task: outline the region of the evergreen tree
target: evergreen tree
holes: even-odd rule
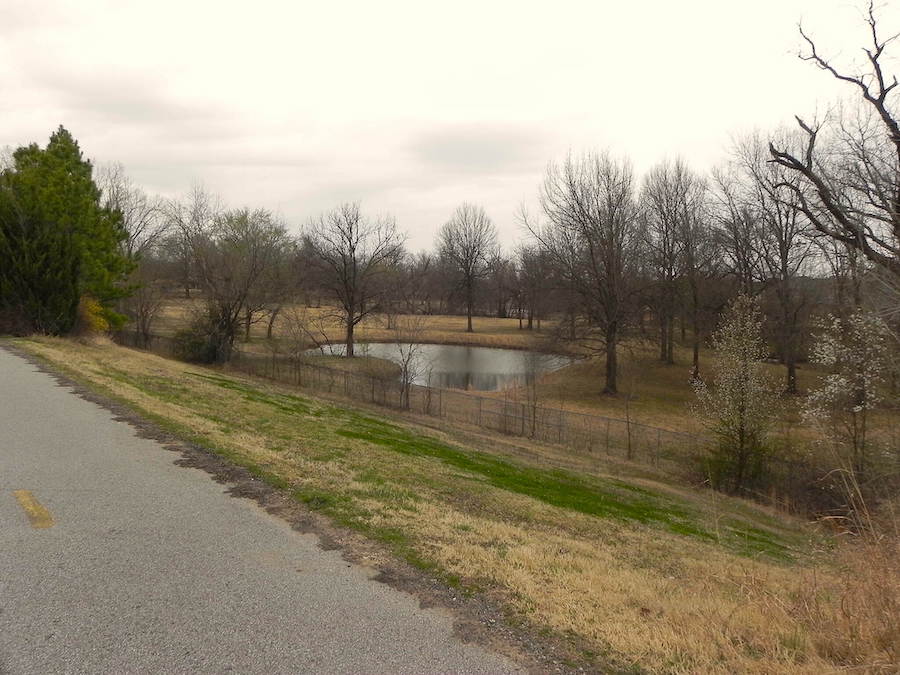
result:
[[[43,150],[36,143],[20,148],[13,153],[13,166],[0,176],[0,308],[9,324],[12,316],[17,329],[53,333],[66,333],[74,326],[79,296],[90,296],[102,304],[107,319],[117,324],[121,319],[111,308],[113,302],[128,292],[122,283],[134,264],[121,253],[120,245],[125,236],[121,215],[101,207],[100,192],[92,178],[92,164],[84,159],[77,142],[65,128],[59,127]]]
[[[23,333],[34,331],[51,334],[68,333],[72,328],[75,320],[79,297],[80,260],[72,240],[71,233],[21,210],[14,190],[5,179],[0,189],[0,295],[0,329]]]

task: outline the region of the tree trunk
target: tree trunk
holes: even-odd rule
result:
[[[350,358],[354,357],[354,329],[355,325],[353,319],[354,313],[351,311],[347,313],[346,322],[345,351],[345,357]]]
[[[785,394],[795,395],[797,392],[796,360],[791,353],[790,357],[786,357],[785,365],[786,365],[786,383]]]
[[[603,392],[604,394],[613,395],[617,395],[617,327],[616,323],[612,323],[607,327],[606,334],[606,377],[605,386]]]
[[[354,355],[354,325],[352,322],[348,322],[347,324],[345,344],[345,356],[351,359]]]
[[[698,281],[692,275],[691,280],[691,301],[692,305],[691,310],[692,336],[692,360],[691,381],[697,381],[700,377],[700,364],[699,360],[701,336],[700,331],[699,298]]]
[[[660,349],[660,362],[666,362],[668,353],[668,346],[667,342],[669,333],[666,319],[664,313],[661,313],[659,318],[660,324],[660,337],[659,341]]]
[[[699,336],[696,332],[694,335],[692,349],[692,359],[691,380],[695,382],[699,380],[700,376],[699,371],[699,364],[700,342]]]
[[[473,307],[473,289],[470,281],[467,285],[466,299],[467,303],[467,332],[472,333],[473,331],[472,319]]]
[[[278,315],[282,309],[280,305],[270,312],[270,316],[267,327],[267,339],[271,340],[273,335],[273,330],[274,324]]]
[[[668,325],[667,348],[666,359],[666,363],[670,365],[675,364],[674,355],[674,317],[670,314],[667,321]]]

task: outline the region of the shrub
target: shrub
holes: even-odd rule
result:
[[[694,384],[701,410],[716,440],[706,458],[707,472],[714,488],[739,493],[760,487],[766,476],[771,445],[768,436],[772,423],[774,402],[772,385],[765,376],[762,367],[765,349],[761,336],[761,318],[759,308],[755,300],[743,295],[736,298],[729,307],[723,323],[714,336],[714,345],[721,355],[721,363],[711,387],[699,380]]]
[[[207,313],[197,317],[188,328],[178,332],[175,336],[175,354],[177,358],[190,362],[211,364],[227,362],[230,358],[233,350],[234,336],[234,322],[224,318],[220,318],[219,314],[212,309],[208,309]]]
[[[108,332],[110,328],[110,324],[106,316],[106,309],[95,299],[86,295],[81,297],[78,304],[75,328],[76,334],[83,335],[94,335]]]

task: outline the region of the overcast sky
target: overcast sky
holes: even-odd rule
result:
[[[508,245],[522,236],[514,216],[520,203],[533,201],[547,162],[573,151],[604,148],[630,157],[639,173],[665,157],[680,155],[700,171],[722,160],[732,134],[790,123],[794,113],[821,113],[847,90],[797,57],[799,19],[827,53],[845,60],[856,59],[865,36],[857,2],[825,0],[550,2],[387,2],[160,1],[130,2],[0,0],[0,147],[45,141],[60,123],[68,127],[94,162],[120,161],[134,181],[149,191],[175,197],[200,181],[233,206],[262,206],[278,212],[296,229],[311,216],[342,201],[360,200],[366,212],[394,214],[413,249],[430,248],[435,231],[464,199],[484,205]],[[897,10],[882,8],[886,29],[900,30]]]

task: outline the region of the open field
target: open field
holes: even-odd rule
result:
[[[425,316],[425,328],[420,340],[427,343],[470,345],[519,349],[540,349],[546,346],[546,333],[518,329],[518,319],[509,318],[473,317],[474,333],[466,333],[466,316],[438,315]],[[171,335],[188,324],[194,310],[199,304],[197,299],[173,298],[164,304],[153,331],[163,335]],[[370,315],[356,327],[356,338],[361,341],[389,341],[396,338],[396,334],[388,328],[384,315]],[[330,340],[339,342],[344,339],[342,327],[328,315],[334,313],[334,308],[324,306],[316,308],[304,308],[313,316],[318,315],[329,318],[324,321],[326,335]],[[265,339],[268,322],[261,320],[251,326],[251,339]],[[273,334],[277,336],[285,336],[284,326],[289,308],[275,321]],[[542,322],[545,327],[550,326],[553,322]]]
[[[538,383],[537,396],[542,405],[623,419],[628,416],[641,423],[691,433],[702,432],[701,420],[690,410],[697,400],[689,379],[691,358],[689,348],[679,347],[675,349],[676,364],[664,364],[658,359],[656,346],[633,340],[622,345],[620,352],[619,397],[610,397],[600,393],[604,381],[605,365],[602,359],[582,360],[566,368],[546,374]],[[701,351],[701,374],[710,377],[715,373],[718,361],[717,356],[712,349]],[[799,367],[798,372],[798,384],[803,391],[816,384],[820,377],[812,367]],[[775,386],[782,385],[784,368],[776,364],[767,364],[766,368]],[[797,419],[797,400],[786,400],[782,411],[787,419]],[[525,397],[527,392],[519,391],[519,397]]]
[[[647,427],[652,437],[653,428],[702,436],[707,432],[702,416],[695,411],[696,396],[689,382],[691,354],[687,347],[675,346],[675,365],[664,364],[658,359],[658,346],[648,341],[629,339],[619,346],[619,396],[608,396],[601,393],[606,368],[602,357],[581,360],[539,378],[533,392],[521,387],[495,392],[473,392],[481,396],[498,399],[518,406],[535,404],[551,410],[556,409],[613,419],[620,436],[625,433],[624,420]],[[542,332],[521,330],[517,319],[475,317],[475,333],[467,333],[465,316],[422,316],[423,329],[417,340],[422,342],[550,351],[559,351],[560,345],[549,340],[554,322],[544,320]],[[787,455],[801,455],[820,437],[800,421],[803,396],[783,398],[778,406],[774,436]],[[369,357],[351,360],[331,356],[317,356],[314,363],[367,375],[394,377],[397,365]],[[159,322],[159,333],[167,336],[186,326],[199,301],[174,298],[164,306]],[[390,341],[398,338],[395,332],[387,330],[385,316],[371,315],[356,328],[357,341]],[[871,413],[872,433],[877,436],[892,435],[900,425],[900,410],[889,406]],[[266,321],[259,321],[252,326],[250,343],[240,343],[240,349],[250,354],[269,355],[273,346],[266,338]],[[799,364],[797,370],[797,383],[801,393],[816,388],[822,376],[813,364]],[[333,318],[333,308],[321,307],[303,310],[329,319],[321,322],[329,339],[339,342],[343,337],[341,327]],[[711,378],[718,368],[718,356],[714,350],[706,348],[701,351],[701,375]],[[774,389],[782,387],[785,374],[784,367],[776,363],[765,364]],[[285,326],[290,307],[274,323],[276,342],[289,340]],[[455,404],[475,406],[478,402],[459,399]],[[884,401],[896,400],[894,395],[888,395]]]
[[[696,397],[689,383],[690,351],[681,346],[675,350],[676,364],[670,365],[660,363],[655,345],[631,339],[620,346],[620,397],[610,397],[601,393],[605,368],[602,358],[584,360],[542,377],[537,388],[537,397],[541,405],[584,413],[623,419],[627,416],[638,423],[692,433],[701,431],[700,421],[689,410]],[[560,347],[549,342],[553,321],[544,321],[542,331],[520,330],[518,319],[474,317],[474,333],[467,333],[465,316],[423,316],[424,328],[418,339],[423,342],[551,351]],[[187,325],[195,303],[173,298],[163,308],[155,330],[162,335],[171,335]],[[356,328],[356,339],[361,342],[394,340],[397,334],[387,329],[384,316],[372,315]],[[262,321],[252,325],[250,343],[242,343],[241,348],[252,353],[267,354],[265,345],[266,323]],[[798,384],[803,391],[816,384],[819,375],[811,366],[800,366],[798,370]],[[710,374],[716,371],[716,355],[711,349],[701,351],[701,373]],[[340,342],[343,338],[342,328],[334,320],[325,322],[325,332],[329,339]],[[768,367],[775,385],[780,385],[784,376],[783,367],[771,363]],[[488,393],[484,395],[525,400],[528,392],[522,391]],[[287,319],[283,315],[275,322],[273,334],[281,340],[285,337],[284,323]],[[796,403],[788,400],[783,410],[790,419],[796,418]],[[308,312],[324,316],[331,312],[331,308],[308,308]],[[370,367],[361,362],[356,367],[370,375]]]
[[[580,644],[586,665],[638,672],[827,672],[846,665],[889,663],[893,637],[861,621],[854,641],[842,641],[821,627],[839,620],[848,607],[829,541],[810,527],[738,500],[674,489],[646,478],[628,477],[626,467],[616,466],[617,478],[596,467],[592,476],[545,469],[507,452],[505,442],[453,432],[441,433],[398,419],[297,394],[296,390],[105,344],[87,345],[64,340],[38,339],[18,343],[75,378],[124,403],[179,434],[245,466],[313,508],[383,544],[388,553],[402,557],[469,592],[493,594],[508,608],[508,619]]]

